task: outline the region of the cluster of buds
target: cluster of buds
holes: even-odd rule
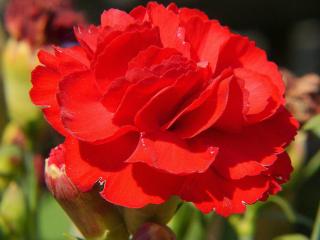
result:
[[[16,182],[11,182],[5,190],[2,195],[0,206],[0,236],[4,237],[4,239],[9,239],[9,236],[14,239],[23,239],[23,233],[25,232],[26,224],[27,208],[23,192],[20,186],[15,183]]]

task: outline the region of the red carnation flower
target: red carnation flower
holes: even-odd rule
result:
[[[281,189],[280,184],[288,180],[292,167],[285,149],[296,133],[298,124],[284,107],[284,85],[276,64],[267,60],[266,54],[247,38],[233,33],[198,10],[176,7],[173,3],[167,7],[151,2],[145,7],[139,6],[128,14],[112,8],[101,15],[101,25],[74,29],[80,46],[62,49],[56,47],[54,55],[41,51],[38,56],[42,64],[33,71],[31,97],[35,104],[41,106],[48,122],[66,138],[64,145],[67,174],[81,191],[89,191],[98,181],[105,184],[100,196],[109,202],[131,208],[139,208],[149,204],[161,204],[174,194],[184,200],[192,202],[203,212],[215,211],[223,216],[243,212],[246,206],[277,192]]]

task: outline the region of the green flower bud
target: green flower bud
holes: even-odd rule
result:
[[[3,220],[8,226],[12,235],[17,236],[21,236],[25,230],[27,210],[24,195],[21,188],[14,182],[11,182],[6,190],[3,195],[0,205],[0,215],[2,216]]]
[[[23,148],[26,146],[26,142],[27,142],[25,134],[23,132],[20,127],[16,124],[11,122],[12,123],[7,124],[5,127],[2,137],[2,144],[5,145],[15,145],[20,147]]]
[[[22,161],[20,149],[16,146],[12,145],[4,145],[0,147],[0,192],[4,191],[7,186],[12,179],[19,171],[20,170]]]
[[[4,50],[2,58],[2,64],[5,98],[7,106],[9,117],[12,121],[20,125],[20,126],[24,126],[31,121],[37,119],[39,111],[31,102],[29,96],[29,91],[31,87],[31,83],[30,78],[32,69],[34,68],[37,63],[35,53],[31,49],[30,45],[25,42],[18,42],[12,39],[7,42]]]
[[[156,205],[151,204],[145,207],[140,209],[136,209],[124,208],[123,211],[124,218],[128,229],[130,233],[135,233],[139,227],[140,227],[145,223],[149,222],[156,223],[163,225],[170,221],[170,220],[174,215],[181,201],[178,197],[173,197],[166,202],[162,204]]]
[[[109,203],[102,199],[98,192],[98,188],[85,193],[80,192],[71,181],[65,173],[65,165],[55,164],[47,160],[46,162],[45,177],[47,185],[50,191],[69,216],[86,239],[128,240],[129,236],[122,218],[117,207]]]

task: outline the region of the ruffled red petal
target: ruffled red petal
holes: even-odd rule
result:
[[[239,180],[228,180],[222,177],[214,171],[207,171],[206,173],[190,177],[184,184],[181,195],[182,199],[193,202],[202,212],[207,213],[214,211],[221,215],[226,217],[232,214],[244,212],[247,204],[253,204],[262,198],[269,188],[269,184],[268,177],[264,176],[249,177]]]
[[[139,135],[134,132],[129,132],[119,136],[112,141],[103,144],[95,145],[79,141],[73,138],[67,138],[64,144],[66,151],[66,171],[68,175],[77,187],[82,191],[87,191],[91,189],[93,185],[99,181],[103,182],[106,180],[110,173],[119,171],[125,166],[124,162],[133,152],[139,140]],[[77,172],[73,170],[77,168]]]
[[[230,33],[228,29],[222,26],[216,21],[204,21],[198,17],[194,17],[189,20],[185,25],[185,38],[187,42],[191,44],[191,49],[195,52],[196,56],[196,60],[201,61],[206,61],[210,63],[213,72],[215,72],[216,67],[222,46],[225,44],[230,37]],[[214,39],[214,41],[211,40]]]
[[[195,136],[211,127],[221,116],[226,107],[227,102],[229,97],[229,88],[233,77],[228,70],[226,72],[213,81],[203,90],[199,96],[196,95],[193,101],[182,108],[170,122],[166,124],[166,128],[180,136],[182,138],[190,138]]]
[[[179,139],[176,135],[163,132],[161,133],[141,134],[139,143],[135,151],[126,162],[132,163],[141,162],[146,164],[154,168],[170,173],[178,175],[183,175],[195,173],[202,173],[206,171],[214,161],[219,149],[213,146],[208,146],[201,142],[201,139],[194,139],[191,141],[186,141]]]
[[[123,164],[123,162],[131,153],[135,147],[138,139],[136,134],[133,132],[122,136],[112,142],[100,145],[92,145],[80,142],[71,138],[67,138],[64,144],[65,148],[66,170],[67,174],[75,185],[82,191],[88,191],[98,182],[103,183],[104,187],[101,194],[106,200],[115,204],[132,208],[139,208],[149,204],[158,204],[163,202],[176,192],[180,182],[175,180],[176,176],[164,174],[143,164]],[[76,167],[77,171],[73,171]]]
[[[227,178],[238,179],[248,176],[255,176],[263,173],[278,159],[277,154],[282,153],[287,145],[292,139],[296,135],[298,123],[296,121],[285,109],[281,109],[271,118],[261,123],[246,127],[238,134],[212,130],[208,136],[208,141],[219,148],[219,153],[213,167],[222,175]]]
[[[57,102],[56,97],[56,93],[58,86],[59,81],[61,80],[61,76],[59,72],[57,72],[58,62],[56,58],[52,55],[41,50],[39,54],[42,63],[46,64],[46,66],[39,66],[33,70],[32,75],[32,83],[33,87],[30,91],[30,96],[34,104],[41,106],[45,117],[51,126],[57,130],[60,134],[65,135],[67,134],[65,130],[61,121],[60,113],[60,109]]]
[[[108,111],[101,102],[102,94],[96,84],[93,74],[88,71],[84,72],[77,72],[66,77],[60,82],[58,98],[61,108],[61,116],[65,127],[72,136],[84,141],[92,142],[104,140],[126,132],[135,128],[131,126],[120,128],[112,122],[113,114]]]
[[[179,27],[180,23],[179,16],[172,11],[166,8],[162,5],[154,2],[150,2],[147,6],[147,8],[150,20],[154,26],[158,27],[160,32],[161,41],[164,47],[170,47],[176,49],[181,52],[184,56],[189,57],[190,55],[190,45],[185,40],[185,34],[184,29]]]
[[[104,11],[101,16],[101,26],[104,27],[110,27],[117,30],[122,30],[126,29],[129,25],[136,23],[136,20],[131,16],[127,13],[123,11],[116,9],[110,9]]]
[[[77,39],[80,44],[86,52],[88,55],[88,57],[92,58],[97,48],[97,43],[99,35],[101,32],[101,28],[93,25],[88,26],[90,27],[86,27],[78,26],[74,28],[74,32]]]
[[[195,17],[196,17],[202,20],[202,21],[206,21],[209,20],[207,15],[203,12],[197,9],[183,8],[179,8],[181,9],[178,9],[179,18],[180,20],[180,24],[184,24],[188,23],[189,20]]]
[[[261,121],[273,115],[275,112],[283,102],[283,97],[279,91],[278,87],[272,83],[268,77],[253,71],[241,68],[239,68],[234,70],[235,77],[243,82],[243,87],[244,97],[243,101],[246,106],[244,110],[245,118],[246,122],[250,123],[250,124]]]
[[[132,10],[131,10],[129,14],[134,18],[139,21],[142,22],[149,21],[149,15],[147,14],[147,10],[143,5],[142,7],[141,5],[136,7]]]
[[[129,61],[134,57],[141,51],[145,49],[151,45],[161,46],[159,35],[157,29],[153,28],[154,29],[146,29],[142,31],[137,31],[124,33],[114,39],[110,43],[98,56],[96,60],[94,68],[96,77],[99,84],[105,90],[112,80],[124,75],[128,67]]]
[[[124,168],[116,172],[111,173],[106,181],[105,186],[100,195],[108,201],[118,205],[130,208],[140,208],[150,204],[160,204],[166,201],[173,195],[178,192],[178,190],[181,185],[180,181],[182,180],[173,175],[165,174],[157,170],[140,163],[126,165]]]
[[[135,125],[142,131],[153,131],[158,130],[174,116],[177,112],[180,105],[181,105],[193,94],[195,90],[199,89],[199,83],[201,87],[201,75],[196,72],[190,72],[178,78],[174,84],[170,86],[164,88],[148,101],[138,113],[135,117]]]

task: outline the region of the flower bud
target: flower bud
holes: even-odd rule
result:
[[[27,142],[26,137],[22,130],[18,125],[13,123],[10,123],[6,125],[2,136],[2,144],[5,145],[15,145],[20,148],[23,149],[26,147]]]
[[[21,166],[22,159],[21,156],[21,152],[19,148],[13,145],[4,145],[0,147],[0,192],[4,191],[4,190],[7,186],[13,177],[15,175],[18,173]]]
[[[11,182],[6,190],[3,195],[2,200],[0,204],[0,214],[6,224],[7,223],[9,227],[10,225],[10,231],[15,235],[19,236],[24,232],[26,223],[26,212],[27,210],[24,195],[22,190],[15,182]]]
[[[153,223],[147,223],[143,225],[142,225],[133,236],[133,240],[174,240],[176,239],[175,235],[171,229],[166,226],[161,225]]]
[[[9,118],[15,123],[21,126],[24,126],[31,121],[37,119],[39,112],[31,103],[29,96],[29,90],[31,87],[30,77],[30,73],[32,69],[36,64],[36,59],[35,55],[28,44],[25,42],[17,42],[12,39],[8,41],[3,53],[2,60],[3,79],[5,96]]]
[[[130,233],[136,232],[138,228],[142,225],[147,222],[151,222],[161,224],[165,224],[170,221],[170,220],[176,212],[177,208],[180,203],[179,198],[173,197],[166,202],[162,204],[157,205],[151,204],[143,208],[139,209],[124,208],[123,213],[126,224],[128,229]]]
[[[67,176],[65,170],[65,166],[63,157],[64,151],[63,147],[59,146],[52,151],[49,159],[46,159],[45,176],[46,183],[50,191],[72,220],[86,238],[121,240],[128,239],[129,235],[117,207],[103,200],[99,194],[98,189],[95,188],[88,192],[80,192]]]

